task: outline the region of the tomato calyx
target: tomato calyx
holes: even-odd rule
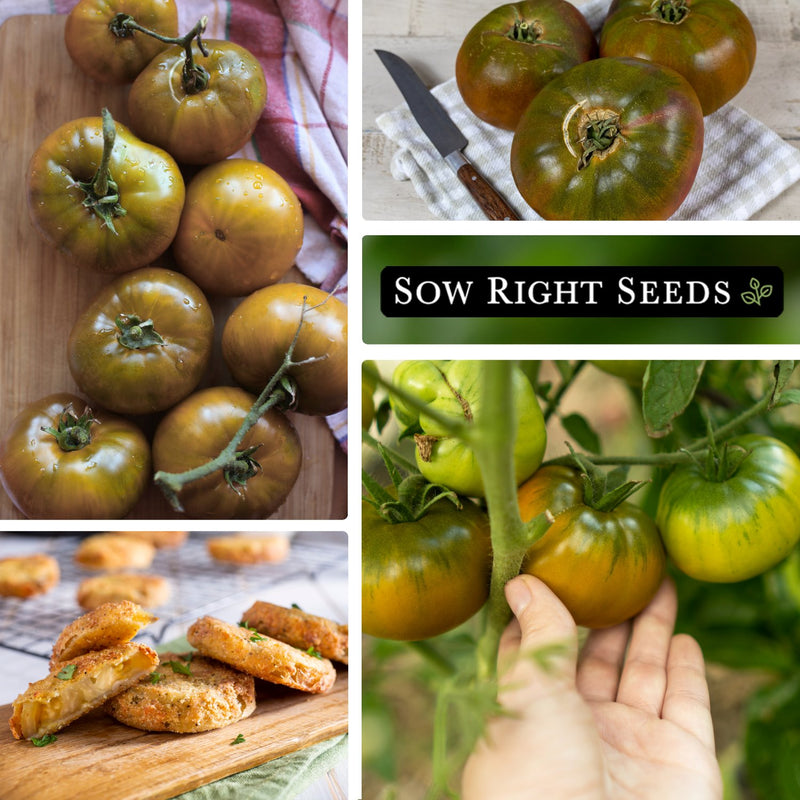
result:
[[[119,314],[114,321],[119,330],[116,338],[120,344],[129,349],[145,349],[152,346],[165,344],[165,340],[154,328],[153,319],[143,321],[136,315]]]
[[[539,20],[534,20],[530,21],[522,19],[514,20],[513,25],[506,34],[507,38],[513,41],[528,44],[538,44],[559,47],[563,46],[558,42],[544,39],[544,28],[542,24]]]
[[[120,13],[113,18],[109,26],[112,33],[121,38],[132,36],[134,32],[139,32],[166,44],[181,46],[185,52],[185,58],[182,74],[183,87],[187,94],[195,94],[206,89],[210,78],[208,71],[201,65],[195,63],[193,48],[193,42],[196,38],[197,45],[202,55],[207,58],[209,54],[201,35],[205,32],[208,20],[206,16],[202,17],[188,33],[181,37],[169,37],[139,25],[131,15]]]
[[[611,512],[624,502],[648,481],[627,481],[628,467],[624,466],[618,467],[608,472],[601,470],[589,460],[577,453],[570,447],[572,459],[576,465],[583,487],[583,502],[589,507],[602,512]]]
[[[689,6],[686,0],[654,0],[646,16],[652,19],[669,24],[679,24],[689,15]]]
[[[608,109],[598,109],[585,113],[579,125],[579,138],[582,148],[577,167],[579,171],[587,167],[595,155],[604,158],[616,149],[621,141],[620,124],[620,114]]]
[[[82,449],[91,443],[91,424],[100,424],[98,420],[93,417],[91,410],[87,407],[81,416],[75,416],[71,404],[64,407],[58,418],[57,427],[41,427],[42,431],[54,436],[61,450],[68,452]]]
[[[116,138],[116,128],[113,118],[107,108],[103,108],[101,113],[102,119],[103,149],[101,162],[93,178],[89,181],[76,181],[76,185],[84,192],[83,206],[99,217],[105,226],[109,228],[113,234],[117,234],[113,221],[115,217],[125,216],[127,212],[121,205],[118,185],[109,172],[109,162]]]
[[[221,470],[227,485],[241,497],[243,497],[242,487],[246,485],[247,481],[261,471],[261,464],[252,456],[262,445],[258,444],[236,453],[233,459]]]
[[[696,454],[690,451],[685,451],[708,481],[713,482],[725,482],[734,477],[741,466],[750,455],[752,451],[737,444],[726,442],[722,444],[721,448],[717,447],[712,439],[705,453],[705,459],[701,461]]]

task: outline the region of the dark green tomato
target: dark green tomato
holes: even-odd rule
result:
[[[115,123],[115,138],[108,165],[111,183],[106,194],[93,194],[90,189],[102,160],[104,138],[101,117],[89,117],[67,122],[47,137],[31,158],[28,174],[28,205],[34,225],[46,241],[73,260],[78,267],[106,273],[120,273],[150,264],[169,247],[177,230],[185,196],[185,187],[178,165],[168,153],[137,138],[123,125]],[[99,198],[112,199],[118,194],[118,202],[107,204]],[[101,216],[108,207],[109,222]]]
[[[578,625],[594,628],[613,626],[634,616],[646,607],[655,594],[664,576],[665,564],[664,548],[653,520],[633,503],[623,502],[611,511],[599,511],[585,504],[583,486],[579,473],[566,467],[550,466],[542,468],[517,491],[522,520],[528,521],[549,509],[556,518],[546,532],[529,550],[522,568],[524,572],[534,575],[548,585],[569,610]]]
[[[285,502],[298,477],[302,461],[301,441],[291,421],[277,409],[270,409],[257,420],[241,441],[235,460],[230,466],[187,484],[179,491],[179,500],[188,516],[206,519],[261,519],[269,517]],[[194,393],[170,410],[158,425],[153,442],[153,469],[171,473],[181,473],[202,466],[218,456],[239,430],[256,397],[239,388],[224,386],[205,389]]]
[[[67,352],[70,370],[78,386],[101,405],[115,412],[135,414],[155,412],[169,408],[192,392],[201,379],[210,360],[213,336],[213,316],[203,292],[190,280],[181,274],[164,269],[150,267],[125,274],[103,288],[76,322],[70,335]]]
[[[457,56],[455,74],[459,90],[466,104],[479,118],[492,125],[509,130],[514,130],[525,108],[545,84],[577,64],[594,57],[596,50],[594,35],[582,14],[566,0],[525,0],[495,8],[473,26],[462,43]]]
[[[396,369],[392,382],[414,395],[429,408],[448,418],[454,424],[468,424],[480,417],[483,407],[483,371],[480,361],[455,360],[447,362],[402,362]],[[430,483],[443,484],[459,494],[471,497],[484,497],[485,491],[479,465],[472,449],[461,437],[454,436],[437,419],[403,404],[403,411],[406,419],[415,414],[422,433],[415,435],[417,467]],[[517,427],[517,436],[513,453],[515,478],[517,485],[529,477],[541,464],[546,442],[545,422],[535,393],[528,379],[519,367],[513,366],[511,388]]]
[[[666,480],[661,490],[656,518],[668,553],[680,570],[695,579],[712,582],[736,582],[762,573],[786,557],[800,539],[800,460],[790,447],[771,437],[749,434],[731,440],[729,445],[737,445],[751,452],[731,477],[719,481],[709,479],[697,465],[679,467]]]
[[[712,113],[733,98],[746,84],[752,71],[756,55],[756,38],[751,24],[743,12],[729,0],[614,0],[600,36],[600,52],[602,56],[624,56],[640,58],[670,67],[684,76],[696,91],[705,115]]]
[[[565,220],[666,219],[676,211],[693,185],[703,150],[703,113],[696,95],[687,80],[671,69],[636,59],[601,58],[581,64],[549,83],[529,105],[515,132],[511,152],[511,169],[516,184],[525,201],[543,218]]]
[[[488,596],[491,565],[491,550],[488,517],[479,507],[465,500],[460,511],[447,500],[439,500],[419,521],[392,524],[384,520],[370,503],[362,501],[362,630],[369,635],[396,640],[417,640],[439,635],[468,620],[483,606]]]
[[[84,411],[85,401],[74,395],[62,393],[48,396],[27,406],[15,419],[0,444],[0,481],[16,507],[29,518],[46,519],[105,519],[122,518],[130,512],[143,492],[150,478],[150,450],[146,439],[137,426],[125,419],[103,412]]]

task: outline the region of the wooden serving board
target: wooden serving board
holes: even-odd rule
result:
[[[26,204],[25,179],[29,158],[45,137],[63,123],[84,116],[97,116],[105,105],[119,122],[127,123],[127,87],[106,87],[89,80],[72,63],[63,44],[65,16],[28,15],[9,18],[0,28],[0,275],[0,437],[5,433],[14,417],[29,403],[55,392],[78,392],[67,365],[65,347],[73,322],[103,284],[110,282],[112,277],[81,270],[42,241],[30,222]],[[323,419],[290,414],[303,444],[304,462],[300,477],[285,504],[273,515],[274,519],[343,519],[346,515],[346,460]],[[225,319],[238,301],[227,298],[210,298],[218,335],[210,373],[202,385],[233,384],[220,355],[219,340]],[[177,517],[153,485],[129,517],[141,519],[172,519]],[[4,492],[0,489],[0,518],[22,519]],[[147,433],[153,432],[158,418],[143,418],[138,420]],[[294,269],[286,280],[303,280]]]
[[[11,705],[0,706],[0,771],[3,800],[27,800],[38,795],[53,800],[163,800],[347,732],[348,671],[341,669],[331,693],[323,695],[310,695],[257,681],[257,708],[251,717],[218,730],[195,734],[148,733],[120,724],[100,711],[95,711],[59,732],[55,743],[42,747],[14,739],[6,723],[11,714]],[[239,733],[245,738],[243,744],[230,744]]]

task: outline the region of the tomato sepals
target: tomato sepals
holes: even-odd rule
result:
[[[588,459],[577,453],[568,444],[572,458],[576,465],[583,485],[584,495],[583,500],[584,504],[598,511],[611,512],[624,502],[648,481],[627,481],[628,466],[620,466],[608,472],[601,470]]]
[[[246,484],[248,480],[256,475],[261,469],[260,463],[253,457],[253,453],[262,446],[259,444],[237,452],[234,458],[223,468],[222,472],[227,485],[240,496],[243,496],[241,489]]]
[[[84,192],[83,205],[102,220],[103,224],[110,229],[112,233],[117,234],[113,221],[115,217],[120,217],[126,215],[127,211],[121,206],[118,185],[109,173],[109,160],[115,143],[116,133],[115,123],[108,109],[104,108],[101,113],[102,119],[103,149],[101,162],[93,178],[89,181],[76,181],[77,186]]]
[[[686,451],[708,481],[713,482],[724,482],[733,478],[743,463],[750,455],[752,451],[745,449],[739,445],[726,442],[719,448],[712,440],[705,454],[705,459],[701,461],[695,453]]]
[[[538,44],[559,47],[563,46],[558,42],[544,39],[544,28],[540,20],[534,20],[530,21],[523,19],[517,19],[505,35],[513,41],[528,44]]]
[[[689,6],[686,0],[654,0],[647,14],[648,17],[664,23],[673,24],[678,24],[684,20],[689,14]]]
[[[115,36],[122,39],[133,37],[136,23],[133,17],[129,14],[120,12],[113,17],[109,24],[109,31]]]
[[[59,416],[56,428],[48,427],[42,427],[42,431],[54,436],[61,450],[67,452],[79,450],[91,443],[91,426],[95,423],[99,424],[98,420],[93,417],[91,410],[87,407],[81,416],[77,417],[73,412],[72,406],[68,405],[64,408]]]
[[[595,154],[604,153],[610,151],[620,137],[620,115],[613,111],[605,109],[587,113],[584,120],[581,124],[580,139],[583,151],[578,162],[578,171],[586,168]]]
[[[153,319],[143,321],[136,315],[119,314],[114,321],[119,330],[117,337],[118,342],[125,347],[131,349],[143,349],[153,346],[166,344],[163,338],[154,328]]]

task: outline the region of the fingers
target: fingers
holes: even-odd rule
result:
[[[560,601],[544,583],[530,575],[520,575],[506,585],[506,598],[517,620],[508,626],[501,642],[501,681],[507,690],[504,695],[507,704],[514,705],[528,702],[565,685],[574,685],[577,647],[577,630],[572,617]],[[518,645],[519,655],[506,670],[507,657]]]
[[[676,618],[677,602],[674,586],[671,581],[665,580],[649,605],[633,622],[631,638],[617,693],[617,702],[660,716],[667,684],[666,666]]]
[[[711,716],[708,686],[705,674],[704,661],[700,646],[691,636],[680,634],[672,638],[667,665],[667,684],[661,718],[671,721],[693,735],[713,752],[714,748],[714,735]]]
[[[617,693],[631,627],[629,623],[624,623],[611,628],[591,631],[581,651],[577,673],[577,689],[586,700],[602,702],[615,700]]]

